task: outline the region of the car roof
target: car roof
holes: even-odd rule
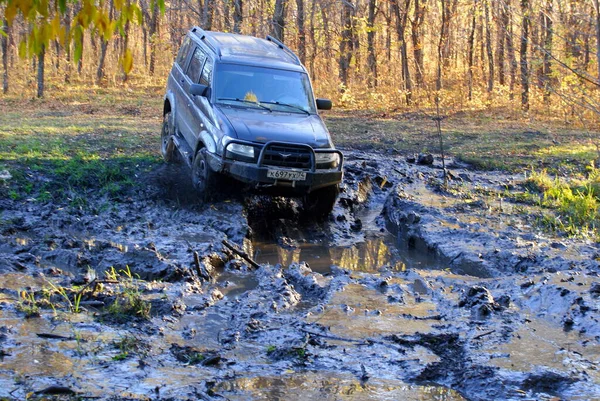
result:
[[[211,49],[221,62],[235,63],[262,66],[306,72],[296,54],[281,42],[270,36],[265,39],[244,35],[212,31],[206,31],[194,26],[190,32]]]

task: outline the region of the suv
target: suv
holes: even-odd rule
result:
[[[326,216],[332,209],[338,194],[342,175],[343,154],[334,148],[328,131],[316,110],[329,110],[333,106],[330,100],[314,99],[308,74],[297,56],[281,42],[269,36],[265,39],[235,34],[206,31],[194,26],[186,35],[168,78],[166,94],[164,100],[161,151],[165,161],[172,162],[181,159],[191,167],[193,184],[203,199],[218,191],[221,176],[229,176],[252,187],[278,195],[303,197],[304,209],[316,215]]]

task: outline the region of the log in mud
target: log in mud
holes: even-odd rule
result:
[[[439,160],[430,166],[410,162],[400,155],[348,151],[343,190],[328,221],[314,221],[296,200],[252,195],[231,197],[209,204],[199,204],[182,165],[164,165],[141,177],[146,186],[109,205],[104,198],[88,199],[87,208],[1,199],[0,246],[0,398],[57,397],[64,399],[333,399],[478,400],[503,399],[600,399],[600,350],[598,245],[584,240],[552,236],[535,228],[535,207],[502,199],[506,191],[518,191],[521,176],[470,171],[467,166],[450,160],[450,186],[444,186]]]

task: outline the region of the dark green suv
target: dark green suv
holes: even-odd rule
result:
[[[342,177],[343,154],[334,148],[328,131],[318,114],[317,109],[329,110],[332,102],[325,99],[314,99],[309,76],[297,56],[281,42],[269,36],[265,39],[235,34],[205,31],[195,26],[186,36],[169,75],[163,109],[162,154],[167,162],[183,159],[191,168],[193,182],[203,199],[219,190],[220,175],[230,176],[252,188],[278,195],[303,197],[305,209],[323,217],[330,212],[335,202]]]

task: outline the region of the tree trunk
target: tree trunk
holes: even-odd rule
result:
[[[8,63],[8,45],[10,33],[10,28],[5,18],[3,21],[3,30],[7,36],[0,36],[0,45],[2,52],[3,76],[3,93],[7,95],[9,88]]]
[[[129,19],[126,23],[124,28],[125,36],[123,39],[123,44],[122,49],[120,49],[121,58],[122,57],[124,57],[126,51],[129,45],[130,23]],[[125,82],[127,82],[128,78],[128,74],[124,71],[123,80]],[[127,0],[127,6],[130,7],[131,5],[131,0]]]
[[[402,75],[404,87],[406,94],[405,98],[408,105],[412,104],[412,84],[408,62],[408,57],[407,44],[405,38],[405,34],[407,23],[410,4],[410,0],[404,0],[402,9],[397,0],[392,0],[391,5],[396,18],[396,31],[398,40],[400,44],[401,66]]]
[[[478,0],[474,0],[473,6],[471,12],[471,24],[469,32],[468,41],[468,54],[467,59],[468,65],[468,100],[471,101],[472,99],[473,88],[474,78],[474,41],[476,26],[476,17],[478,6]]]
[[[600,0],[594,0],[595,16],[596,39],[596,50],[597,70],[597,79],[600,84]]]
[[[506,2],[503,1],[499,3],[498,10],[497,29],[498,33],[497,36],[497,43],[496,62],[498,74],[498,81],[500,85],[506,85],[505,57],[505,46],[509,20],[508,17],[508,11]]]
[[[309,36],[310,38],[311,50],[309,62],[309,66],[311,78],[314,82],[315,76],[315,63],[317,55],[317,44],[315,34],[315,27],[316,5],[316,1],[313,0],[311,6],[310,19]]]
[[[491,24],[489,14],[489,4],[488,0],[484,0],[484,8],[486,28],[485,34],[486,38],[486,49],[488,61],[488,71],[487,92],[490,93],[493,91],[494,79],[494,73],[495,75],[494,66],[494,60],[492,46],[492,39],[490,26]]]
[[[298,54],[302,64],[305,64],[306,58],[306,34],[305,29],[304,6],[304,0],[296,0],[297,10],[297,20],[298,36]]]
[[[413,51],[413,55],[415,64],[415,79],[418,87],[423,87],[424,83],[424,63],[423,40],[422,27],[424,20],[427,4],[427,0],[414,0],[414,16],[411,22],[411,35]]]
[[[201,23],[203,29],[210,30],[212,29],[213,21],[214,0],[205,0],[204,3],[202,13],[202,19]]]
[[[323,27],[325,42],[325,48],[324,52],[326,60],[330,60],[332,58],[332,54],[331,49],[332,51],[331,40],[331,33],[330,29],[329,20],[326,10],[321,1],[319,1],[319,5],[321,13],[321,17],[323,22]],[[326,71],[329,72],[331,71],[331,63],[327,62],[326,65]],[[315,1],[317,0],[312,0]]]
[[[528,59],[527,61],[528,53],[529,31],[530,24],[529,7],[529,0],[521,0],[522,28],[520,50],[520,61],[521,83],[522,88],[521,97],[521,106],[524,111],[529,111],[529,82]]]
[[[44,79],[45,71],[44,73],[45,61],[45,55],[46,51],[45,47],[42,43],[40,52],[38,56],[37,71],[37,97],[41,99],[44,95]]]
[[[159,15],[160,11],[159,8],[158,1],[154,1],[153,5],[150,28],[149,32],[150,38],[150,55],[149,72],[150,76],[153,76],[155,71],[156,57],[156,49],[159,36]]]
[[[275,6],[274,11],[272,19],[272,27],[271,34],[277,39],[283,42],[284,40],[285,15],[285,10],[286,0],[275,0]]]
[[[368,76],[368,87],[372,89],[377,87],[378,83],[378,79],[377,62],[375,46],[375,28],[376,4],[376,0],[369,0],[368,8],[367,31],[367,42],[368,52],[367,63],[369,71]]]
[[[515,48],[513,38],[514,30],[513,32],[512,13],[507,13],[509,22],[508,23],[508,29],[505,31],[506,35],[506,47],[508,59],[510,65],[509,96],[510,100],[514,99],[514,90],[516,83],[516,78],[518,65],[515,52]],[[511,0],[504,0],[508,11],[510,8],[510,4]]]
[[[233,14],[234,23],[233,32],[236,33],[241,33],[241,27],[243,20],[243,4],[242,0],[234,0],[234,16]]]
[[[551,89],[551,55],[553,48],[553,22],[552,18],[553,12],[553,0],[546,0],[546,4],[545,8],[542,12],[542,25],[544,41],[543,44],[543,56],[542,77],[543,97],[544,103],[548,103],[550,99]]]
[[[68,39],[64,45],[65,49],[65,55],[66,59],[65,74],[64,79],[65,83],[70,83],[71,69],[71,43]],[[65,15],[65,21],[66,37],[68,38],[70,37],[71,21],[71,8],[68,6]]]
[[[342,30],[340,39],[339,56],[339,76],[342,86],[342,92],[346,89],[348,84],[349,68],[352,56],[353,38],[352,22],[354,7],[351,3],[344,2],[342,6]]]
[[[443,85],[442,66],[445,65],[445,54],[448,53],[444,50],[448,43],[449,32],[450,18],[450,7],[448,6],[449,0],[441,0],[441,27],[440,34],[438,42],[437,51],[437,60],[436,83],[436,91],[440,91]]]

